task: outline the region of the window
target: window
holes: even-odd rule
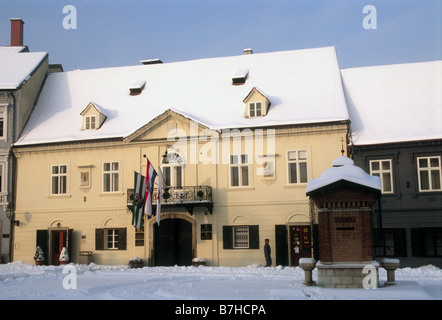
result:
[[[419,185],[419,191],[441,191],[441,156],[434,156],[432,157],[418,157],[417,160],[418,167]]]
[[[132,96],[141,94],[145,86],[146,82],[147,81],[141,80],[143,81],[138,81],[133,84],[130,88],[130,95]]]
[[[232,155],[230,158],[230,187],[240,187],[249,186],[249,168],[248,155]]]
[[[249,226],[223,226],[223,249],[259,249],[259,225],[251,225]]]
[[[4,192],[5,190],[4,186],[3,185],[5,178],[5,174],[4,170],[5,166],[4,163],[0,163],[0,193]]]
[[[257,102],[253,103],[250,103],[249,106],[250,118],[257,117],[262,117],[262,106],[261,102]]]
[[[100,128],[103,124],[107,118],[105,109],[94,102],[90,102],[86,107],[80,114],[83,118],[83,124],[82,129],[85,130],[96,130]]]
[[[442,257],[442,228],[415,228],[411,229],[412,253],[413,257]]]
[[[163,158],[162,163],[162,170],[164,182],[165,186],[177,188],[181,189],[184,185],[184,160],[178,153],[174,152],[168,152],[166,157]]]
[[[0,138],[6,138],[6,114],[5,110],[7,110],[3,107],[1,107],[0,110]]]
[[[126,250],[126,246],[127,234],[126,228],[105,228],[103,229],[96,229],[95,240],[95,244],[96,250]]]
[[[118,192],[119,190],[119,162],[105,162],[107,163],[103,163],[103,192]]]
[[[55,165],[51,167],[51,194],[56,195],[62,194],[66,194],[67,192],[67,166],[65,165]]]
[[[288,184],[294,184],[307,183],[308,179],[307,168],[307,150],[300,150],[296,151],[288,151]]]
[[[249,71],[248,69],[237,69],[232,79],[232,84],[235,85],[241,85],[245,84]]]
[[[233,247],[236,248],[248,248],[249,246],[249,227],[247,226],[241,226],[237,227],[233,227]]]
[[[96,116],[84,116],[84,122],[85,120],[84,126],[85,130],[92,130],[96,129]]]
[[[243,103],[245,103],[245,118],[251,118],[262,117],[266,116],[271,104],[271,103],[267,96],[264,92],[254,86],[253,88],[243,100]]]
[[[393,182],[392,161],[389,159],[385,160],[374,160],[370,161],[370,173],[372,176],[376,176],[380,177],[381,181],[382,189],[382,193],[393,193]]]
[[[390,229],[374,229],[375,245],[375,255],[379,257],[407,257],[406,240],[406,229]]]
[[[106,248],[109,249],[118,249],[118,235],[119,237],[118,230],[116,229],[106,229],[106,237],[107,239],[106,244]]]

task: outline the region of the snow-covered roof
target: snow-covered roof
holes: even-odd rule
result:
[[[159,64],[85,70],[49,74],[33,112],[23,132],[16,145],[24,145],[94,139],[127,137],[159,115],[170,109],[199,122],[215,130],[226,128],[247,128],[293,124],[316,123],[349,120],[335,47],[256,54]],[[272,106],[267,116],[251,119],[245,118],[243,100],[254,87],[258,87],[266,92]],[[106,110],[107,121],[99,130],[83,131],[80,113],[91,100]],[[249,70],[246,83],[242,85],[232,85],[232,76],[240,69]],[[131,96],[129,90],[135,81],[146,81],[147,85],[140,95]]]
[[[45,52],[26,52],[25,47],[12,47],[0,46],[0,90],[15,90],[19,88],[25,80],[29,79],[34,71],[49,54]]]
[[[340,181],[345,181],[349,182],[380,191],[381,191],[381,181],[379,177],[369,175],[362,169],[354,165],[354,161],[346,156],[341,156],[332,162],[332,167],[323,172],[322,175],[318,178],[310,180],[307,185],[306,192],[308,194]]]
[[[370,67],[346,69],[342,70],[343,83],[351,120],[353,145],[362,145],[440,139],[442,138],[442,121],[441,117],[442,103],[441,97],[442,89],[442,61],[402,64]]]

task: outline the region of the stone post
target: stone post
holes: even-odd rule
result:
[[[395,279],[395,270],[399,267],[400,261],[399,263],[399,259],[388,259],[386,258],[381,260],[381,267],[383,267],[386,271],[387,269],[387,281],[383,284],[386,285],[394,285],[396,284]]]
[[[316,282],[312,280],[312,272],[315,267],[316,263],[316,260],[312,258],[300,258],[299,261],[299,266],[304,270],[305,274],[305,281],[302,283],[307,286],[315,286]]]

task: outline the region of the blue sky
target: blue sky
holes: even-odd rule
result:
[[[25,21],[24,42],[33,51],[49,51],[50,63],[61,63],[66,71],[76,68],[83,69],[131,65],[139,64],[140,60],[158,58],[165,62],[171,62],[204,58],[240,55],[245,47],[250,47],[256,53],[321,47],[331,45],[336,47],[341,68],[434,60],[441,59],[442,0],[189,0],[0,0],[0,45],[8,45],[10,40],[10,18],[21,18]],[[62,22],[68,14],[63,14],[63,9],[67,4],[76,7],[77,29],[65,29]],[[376,10],[377,29],[363,29],[363,19],[369,15],[362,12],[365,5],[373,5]]]

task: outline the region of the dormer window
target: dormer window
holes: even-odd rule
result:
[[[243,101],[246,105],[245,114],[246,118],[253,118],[262,117],[266,116],[270,107],[270,102],[266,95],[262,91],[255,87],[254,87]]]
[[[93,102],[90,102],[87,106],[80,114],[83,118],[83,124],[82,129],[85,130],[95,130],[99,129],[107,118],[104,109],[97,104]]]
[[[249,114],[251,118],[256,117],[261,117],[262,115],[262,106],[261,102],[251,102],[249,105]]]
[[[145,86],[146,82],[147,81],[136,81],[132,86],[131,85],[129,89],[130,91],[130,95],[133,96],[141,94]]]
[[[245,84],[246,80],[248,76],[249,70],[247,69],[238,69],[232,78],[232,84],[235,85],[241,85]]]
[[[84,121],[85,121],[84,125],[84,129],[87,130],[97,129],[96,128],[96,116],[94,115],[90,115],[92,116],[84,116]]]

